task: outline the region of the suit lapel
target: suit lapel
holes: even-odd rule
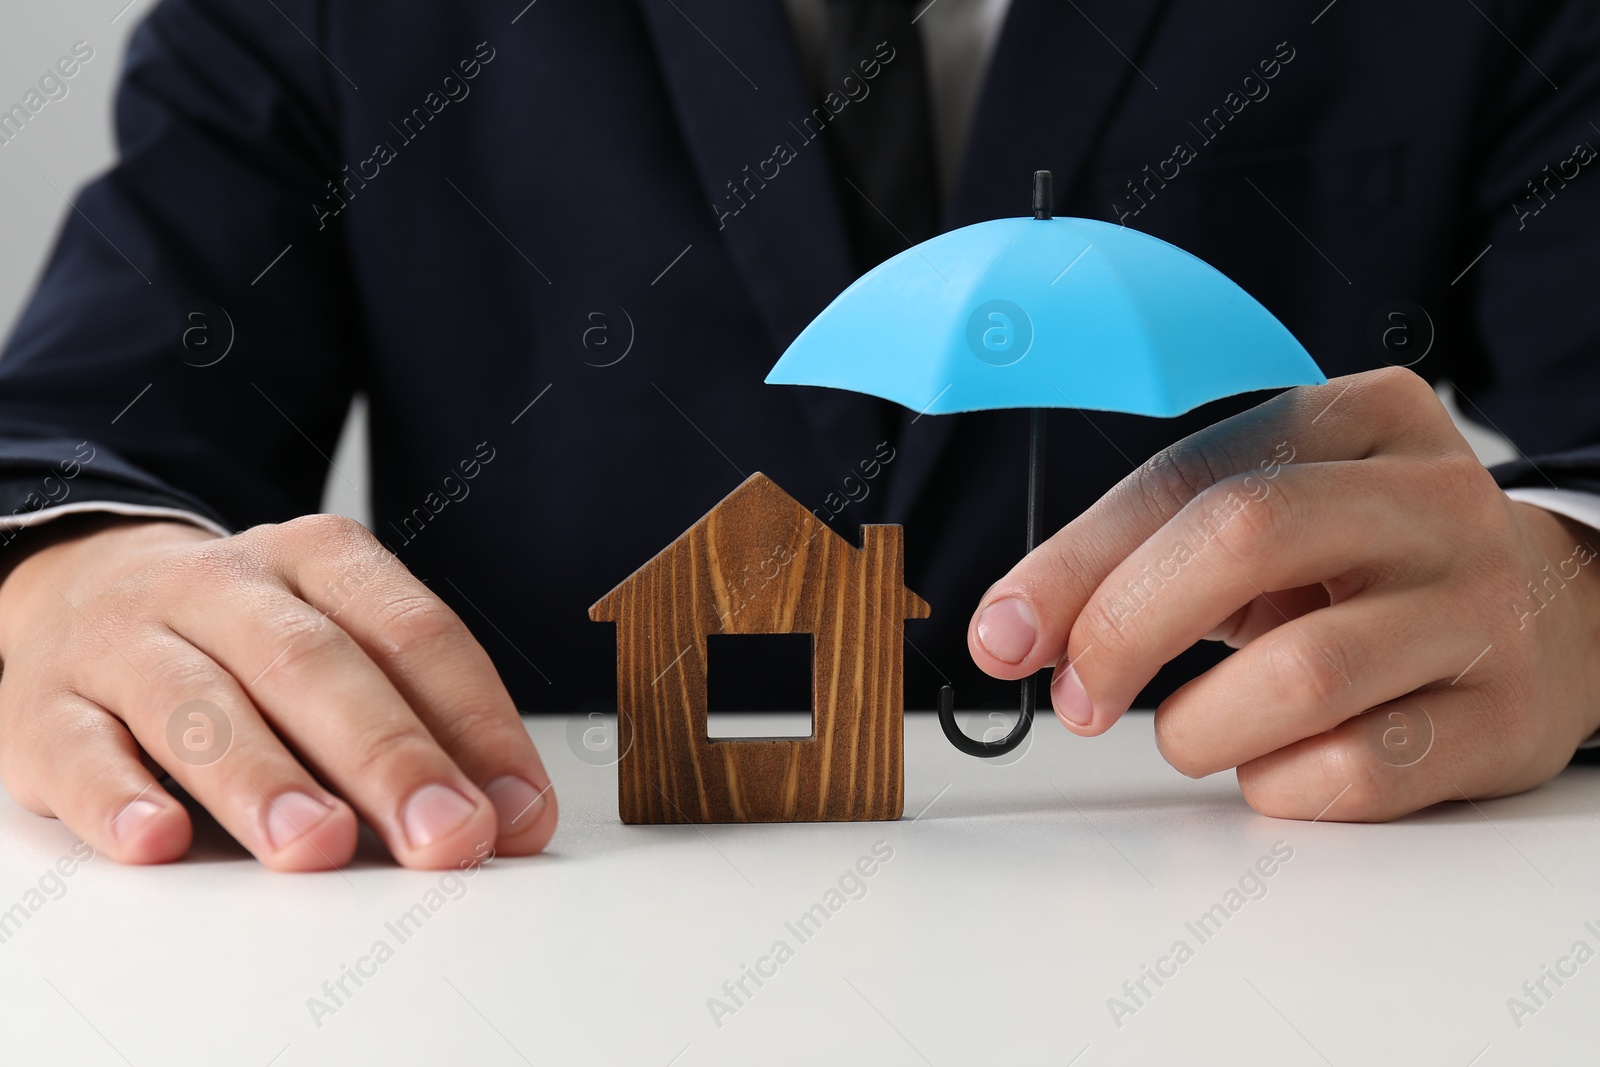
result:
[[[780,351],[852,278],[847,242],[823,141],[802,125],[815,103],[805,81],[786,15],[778,1],[734,4],[709,0],[640,0],[672,102],[711,212],[722,221],[721,235],[759,306]]]
[[[1164,0],[1012,0],[970,127],[954,187],[943,217],[945,231],[989,219],[1029,215],[1031,173],[1038,168],[1052,170],[1057,205],[1068,201],[1115,106],[1124,92],[1155,91],[1132,64],[1138,63]],[[936,464],[959,416],[926,416],[907,411],[900,419],[901,452],[885,508],[890,521],[904,521]]]
[[[786,12],[779,1],[730,3],[713,0],[639,0],[677,118],[711,212],[721,223],[720,235],[765,321],[776,352],[781,353],[806,325],[854,279],[847,233],[836,197],[833,174],[820,122],[805,123],[821,100],[807,85]],[[811,428],[818,479],[829,482],[868,458],[894,417],[887,402],[839,390],[799,387],[789,390]],[[750,369],[756,382],[770,369],[764,361]]]

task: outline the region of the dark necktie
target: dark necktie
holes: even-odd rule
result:
[[[827,136],[858,274],[938,232],[939,200],[926,68],[919,30],[910,22],[923,0],[828,0],[829,22],[822,66],[824,99],[830,93],[847,102],[829,124]],[[876,66],[876,77],[865,77]]]

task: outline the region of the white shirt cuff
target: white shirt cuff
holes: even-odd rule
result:
[[[45,508],[20,514],[0,515],[0,529],[19,529],[38,525],[66,515],[84,513],[110,513],[124,516],[156,518],[188,522],[223,537],[230,536],[232,532],[209,519],[195,513],[176,508],[153,505],[126,504],[121,502],[87,500]]]
[[[1530,487],[1505,490],[1507,496],[1516,501],[1538,507],[1600,531],[1600,495],[1578,490],[1551,488]],[[1600,748],[1600,730],[1578,746],[1579,750]]]
[[[1600,495],[1579,490],[1552,488],[1529,487],[1506,489],[1506,495],[1511,499],[1547,510],[1600,531]]]

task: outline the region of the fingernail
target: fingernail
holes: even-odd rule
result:
[[[1083,727],[1092,723],[1094,716],[1093,706],[1084,687],[1073,666],[1066,664],[1057,668],[1051,683],[1050,694],[1052,705],[1057,715],[1065,724]]]
[[[462,826],[473,814],[474,806],[467,798],[452,788],[438,784],[430,784],[416,790],[405,805],[402,819],[408,841],[413,848],[422,848]]]
[[[150,800],[140,798],[129,803],[112,821],[111,827],[118,841],[129,839],[154,816],[162,810],[162,805]]]
[[[302,837],[330,814],[332,810],[328,805],[303,792],[288,791],[269,802],[265,820],[267,835],[274,849],[282,849]]]
[[[1037,638],[1037,622],[1031,607],[1025,602],[1012,598],[1005,598],[992,603],[980,615],[977,627],[977,637],[985,649],[996,658],[1006,663],[1015,664],[1022,662],[1033,648]]]
[[[539,790],[522,778],[510,774],[493,780],[483,790],[494,806],[497,814],[499,835],[506,837],[522,832],[539,821],[547,807],[546,795],[550,789]]]

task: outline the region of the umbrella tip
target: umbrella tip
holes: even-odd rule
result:
[[[1047,220],[1051,218],[1052,192],[1052,173],[1048,170],[1036,170],[1033,174],[1033,184],[1032,203],[1035,220]]]

